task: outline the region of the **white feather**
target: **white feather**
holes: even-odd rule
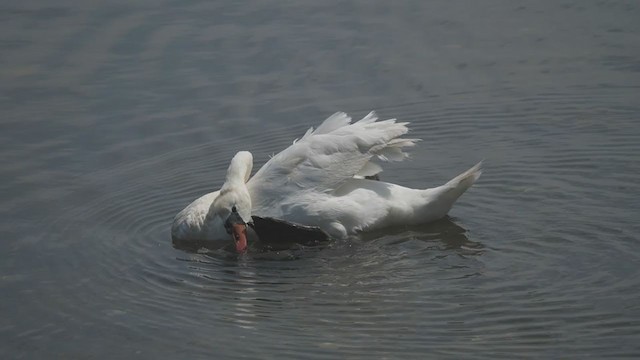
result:
[[[365,164],[365,166],[354,176],[356,177],[360,177],[373,176],[378,174],[382,172],[383,170],[381,166],[377,164],[370,161]]]
[[[379,165],[369,162],[373,156],[388,161],[401,161],[409,155],[403,151],[420,140],[403,138],[408,131],[407,124],[393,119],[379,121],[375,113],[371,112],[361,120],[351,124],[351,118],[344,113],[337,113],[331,116],[315,129],[311,128],[298,140],[281,152],[275,155],[245,184],[234,180],[227,186],[231,173],[237,178],[246,178],[246,155],[242,156],[241,166],[232,161],[228,173],[228,179],[220,193],[215,192],[199,198],[177,215],[172,228],[172,234],[183,238],[226,237],[222,232],[210,230],[221,225],[215,218],[225,218],[225,207],[243,197],[244,191],[248,192],[252,215],[277,218],[306,225],[318,226],[333,236],[339,238],[358,232],[396,225],[416,224],[435,220],[446,215],[455,201],[477,180],[481,173],[479,164],[440,187],[422,190],[408,188],[393,184],[358,178],[379,173],[382,169]],[[222,202],[223,192],[232,188],[240,193]]]

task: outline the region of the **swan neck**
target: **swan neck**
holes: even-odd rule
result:
[[[250,176],[252,168],[253,162],[252,156],[249,152],[245,151],[241,151],[234,156],[228,168],[226,176],[225,183],[234,184],[245,184],[248,180]]]

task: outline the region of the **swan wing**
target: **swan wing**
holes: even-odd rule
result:
[[[340,112],[329,117],[316,129],[311,128],[298,140],[281,152],[272,157],[247,183],[253,202],[254,214],[266,214],[279,215],[272,210],[275,205],[286,199],[294,199],[308,192],[323,193],[331,193],[355,176],[363,174],[370,175],[378,172],[382,169],[369,161],[374,157],[384,161],[400,161],[408,156],[402,148],[413,146],[417,139],[401,138],[408,132],[407,123],[397,121],[393,119],[379,121],[374,111],[353,124],[347,114]]]

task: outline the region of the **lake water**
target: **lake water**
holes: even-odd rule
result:
[[[444,1],[129,1],[30,0],[0,4],[0,232],[0,359],[162,359],[231,358],[324,359],[348,358],[619,358],[640,356],[640,83],[640,5],[635,1],[454,2]],[[192,253],[172,247],[169,228],[174,215],[196,197],[220,187],[229,160],[237,150],[253,151],[257,167],[329,115],[341,109],[359,118],[373,108],[383,117],[411,121],[411,136],[424,139],[412,152],[412,160],[387,166],[381,179],[412,187],[431,187],[441,184],[484,158],[484,175],[456,204],[447,219],[423,226],[371,234],[326,246],[238,257],[224,252]]]

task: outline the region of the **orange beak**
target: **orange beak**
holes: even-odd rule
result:
[[[244,253],[247,249],[248,245],[247,240],[247,233],[245,224],[240,224],[236,223],[232,224],[231,231],[235,243],[236,249],[238,253]]]

